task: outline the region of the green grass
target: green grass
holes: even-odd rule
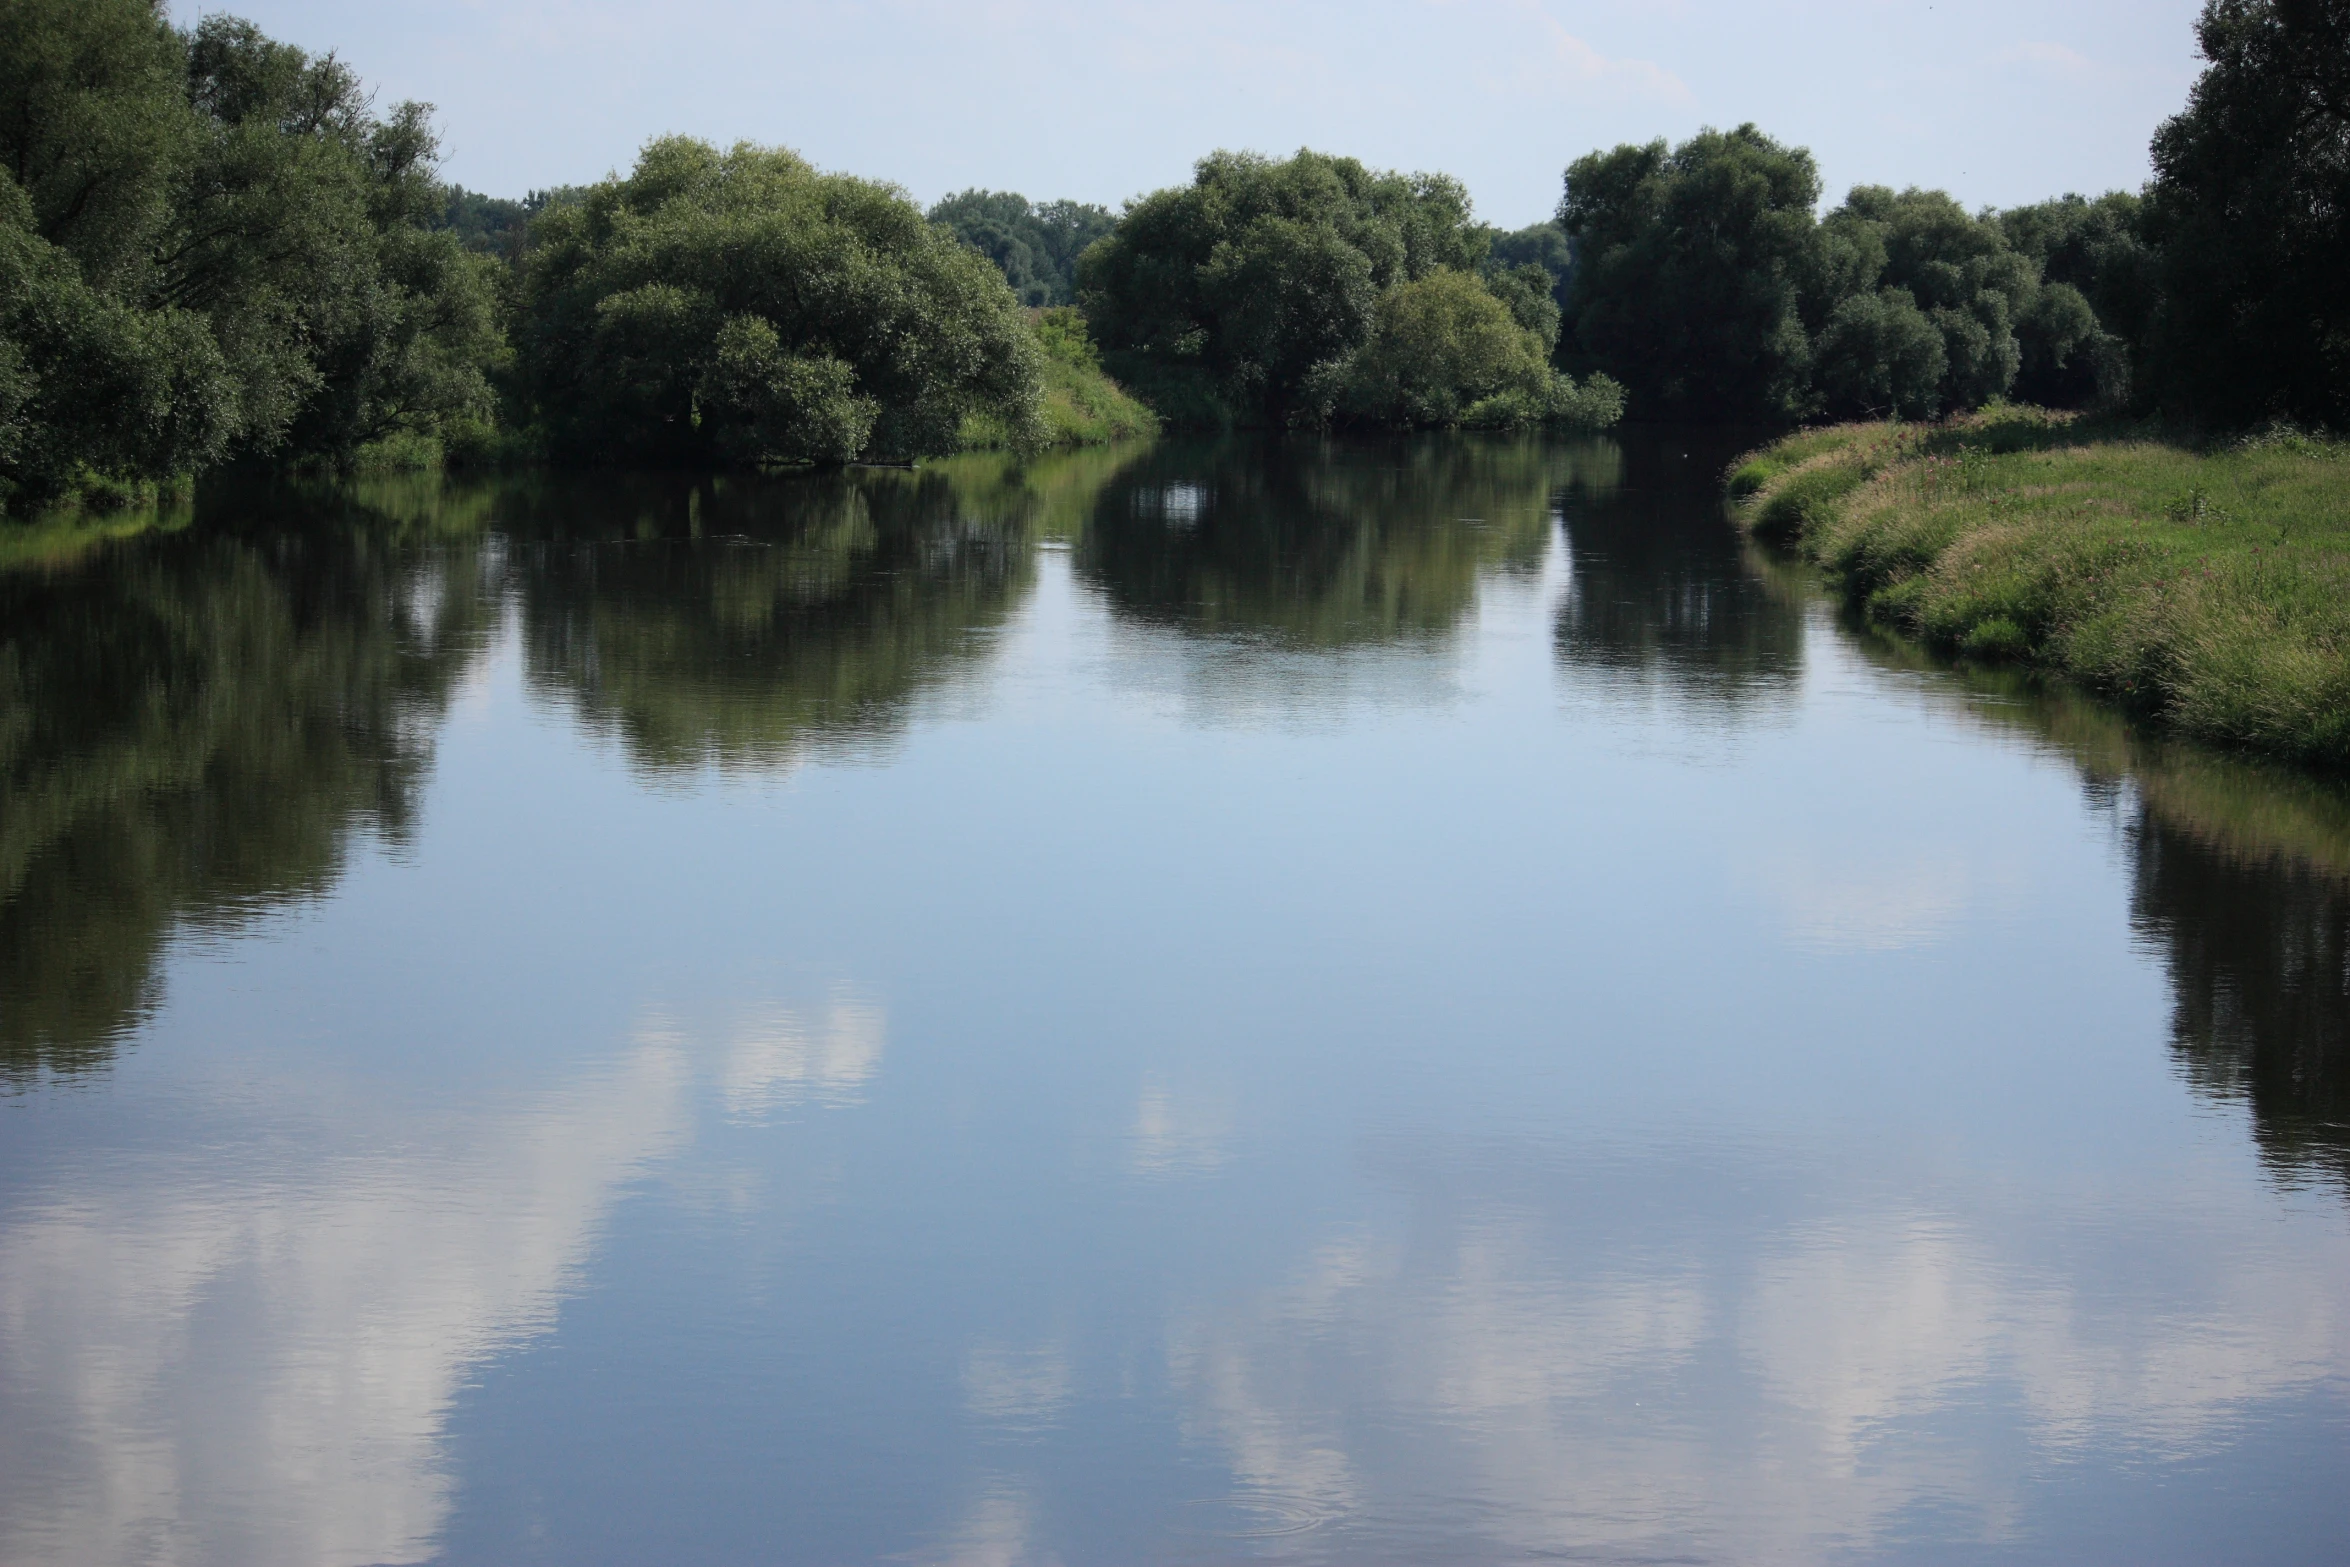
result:
[[[2185,444],[2138,425],[1999,407],[1936,425],[1852,424],[1802,432],[1739,461],[1726,478],[1742,522],[1759,537],[1792,547],[1833,574],[1869,620],[1961,658],[2059,671],[2193,738],[2335,767],[2350,766],[2350,447],[2285,432],[2224,444]]]
[[[1047,447],[1103,445],[1157,435],[1162,425],[1152,410],[1105,374],[1080,314],[1071,307],[1036,311],[1030,324],[1044,353],[1042,413]],[[983,415],[966,419],[960,442],[965,451],[997,449],[1011,444],[1000,422]]]

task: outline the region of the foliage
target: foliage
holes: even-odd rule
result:
[[[1824,245],[1848,258],[1876,261],[1873,278],[1865,267],[1852,280],[1877,287],[1885,371],[1895,402],[1859,402],[1836,387],[1823,388],[1833,412],[1893,412],[1929,417],[1943,408],[1972,408],[2007,393],[2023,360],[2015,324],[2039,291],[2036,269],[2011,249],[1998,223],[1969,215],[1944,193],[1862,186],[1822,223]],[[1935,356],[1925,351],[1915,325],[1922,320],[1939,346],[1939,374],[1926,381],[1923,374]],[[1822,345],[1851,356],[1860,338],[1850,334]],[[2078,346],[2069,340],[2045,350],[2060,362]]]
[[[1708,130],[1671,150],[1663,140],[1590,154],[1569,167],[1559,218],[1579,257],[1570,297],[1571,364],[1604,371],[1623,383],[1643,417],[1785,419],[1806,410],[1810,351],[1802,305],[1816,269],[1818,174],[1809,152],[1785,147],[1748,124],[1728,132]]]
[[[1523,275],[1522,268],[1539,267],[1546,280],[1546,290],[1561,317],[1570,306],[1574,268],[1574,250],[1564,228],[1555,218],[1515,231],[1490,230],[1487,262],[1488,276],[1500,271]]]
[[[1042,359],[1041,445],[1049,447],[1103,444],[1157,435],[1161,427],[1157,414],[1105,375],[1081,313],[1073,307],[1061,306],[1036,312],[1031,325]],[[959,442],[964,449],[1001,449],[1017,444],[999,421],[984,415],[967,419]]]
[[[2034,205],[2010,209],[1996,215],[2013,249],[2038,265],[2045,288],[2076,290],[2093,315],[2103,337],[2089,341],[2088,351],[2062,367],[2047,361],[2027,334],[2024,362],[2015,391],[2020,399],[2052,406],[2117,405],[2127,400],[2155,309],[2159,285],[2156,255],[2144,237],[2142,198],[2126,192],[2111,192],[2093,200],[2074,194]]]
[[[1021,304],[1033,308],[1071,305],[1074,301],[1077,259],[1085,249],[1116,226],[1117,217],[1104,207],[1062,200],[1032,206],[1024,196],[972,189],[944,199],[930,210],[930,220],[946,227],[997,264]]]
[[[1556,317],[1545,289],[1520,287],[1516,292],[1517,313],[1483,281],[1443,267],[1379,297],[1367,341],[1351,356],[1328,366],[1321,386],[1310,389],[1340,421],[1396,428],[1466,425],[1497,428],[1557,419],[1601,425],[1614,421],[1605,403],[1589,406],[1572,383],[1548,364]],[[1505,282],[1523,285],[1523,280],[1505,273]]]
[[[2160,255],[2161,297],[2148,348],[2155,401],[2209,422],[2241,425],[2277,415],[2350,429],[2350,148],[2350,4],[2342,0],[2208,0],[2196,28],[2207,66],[2184,111],[2156,131],[2145,226]]]
[[[817,172],[792,152],[743,143],[726,152],[683,137],[649,143],[630,176],[593,187],[582,201],[552,205],[534,220],[522,298],[521,346],[530,396],[557,455],[596,462],[842,462],[866,456],[904,457],[953,449],[965,418],[987,414],[1022,442],[1037,438],[1040,356],[999,273],[887,185]]]
[[[467,256],[453,236],[434,233],[433,141],[423,106],[403,103],[378,120],[353,74],[331,56],[316,60],[230,17],[204,17],[188,34],[175,33],[154,0],[7,0],[0,4],[0,380],[0,503],[19,510],[65,493],[131,494],[231,454],[347,466],[384,440],[431,443],[479,431],[492,412],[487,375],[500,353],[488,263]]]
[[[2334,443],[2289,437],[2200,449],[2161,441],[2128,424],[2008,408],[1933,426],[1850,425],[1809,433],[1750,458],[1731,478],[1750,527],[1787,538],[1838,576],[1869,617],[1942,649],[1989,660],[2022,661],[2070,674],[2191,736],[2337,766],[2350,762],[2350,540],[2350,454]]]
[[[533,207],[524,201],[493,197],[455,185],[444,187],[438,226],[452,232],[468,252],[510,259],[517,257]]]
[[[1132,205],[1116,230],[1084,255],[1079,276],[1086,315],[1111,367],[1178,422],[1309,426],[1334,418],[1384,424],[1458,423],[1478,409],[1489,423],[1539,421],[1557,406],[1592,412],[1546,373],[1553,319],[1546,274],[1481,276],[1491,232],[1471,222],[1467,192],[1447,176],[1375,173],[1356,161],[1303,151],[1284,161],[1222,152],[1200,162],[1191,186],[1157,192]]]
[[[477,651],[486,601],[469,590],[475,563],[464,550],[401,559],[385,548],[385,529],[342,486],[333,508],[268,519],[269,505],[241,492],[198,502],[195,523],[126,545],[68,541],[27,570],[0,570],[0,894],[0,1089],[31,1074],[95,1067],[154,1004],[163,945],[177,928],[231,929],[264,909],[323,889],[337,873],[354,831],[400,838],[412,824],[439,717]],[[0,563],[10,560],[13,524],[0,523]]]

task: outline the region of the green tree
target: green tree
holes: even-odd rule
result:
[[[156,0],[0,0],[0,272],[0,502],[19,509],[75,487],[87,491],[184,474],[232,451],[284,461],[348,464],[372,444],[479,434],[491,412],[487,373],[501,353],[488,264],[433,228],[439,205],[427,108],[405,103],[378,120],[352,72],[330,56],[316,60],[230,17],[206,17],[188,34],[174,33]]]
[[[89,483],[139,484],[172,477],[221,455],[233,430],[233,385],[205,321],[176,310],[145,311],[156,239],[167,224],[192,125],[183,90],[184,47],[155,0],[0,0],[0,508],[17,510]]]
[[[2155,172],[2144,217],[2148,236],[2161,251],[2162,300],[2151,333],[2148,361],[2153,399],[2198,418],[2233,423],[2278,416],[2350,428],[2350,158],[2350,0],[2208,0],[2195,29],[2207,65],[2182,113],[2161,125],[2151,144]]]
[[[1878,342],[1900,359],[1882,361],[1874,375],[1886,385],[1906,388],[1877,406],[1914,414],[1973,407],[2009,392],[2024,358],[2016,324],[2035,304],[2039,290],[2038,268],[2010,247],[1997,221],[1972,216],[1943,192],[1861,185],[1821,225],[1851,255],[1884,257],[1875,279],[1877,303],[1858,307],[1848,295],[1831,313],[1839,362],[1835,386],[1822,388],[1833,399],[1853,391],[1847,368],[1867,335],[1851,328],[1874,321]],[[2031,316],[2036,339],[2060,364],[2094,328],[2057,312]],[[1903,302],[1941,338],[1941,369],[1929,395],[1915,395],[1914,377],[1923,364]]]
[[[92,482],[147,483],[174,478],[220,456],[232,432],[235,385],[204,320],[190,311],[137,309],[90,287],[70,252],[40,237],[26,193],[0,170],[0,509],[20,509]]]
[[[1483,259],[1487,234],[1471,222],[1468,197],[1457,181],[1443,176],[1376,173],[1355,160],[1302,151],[1285,161],[1221,151],[1200,162],[1191,185],[1157,192],[1131,205],[1116,230],[1085,253],[1079,268],[1080,298],[1109,369],[1176,417],[1221,417],[1278,425],[1320,414],[1308,387],[1367,341],[1380,294],[1443,267],[1471,273]]]
[[[1846,416],[1893,416],[1929,419],[1941,410],[1949,362],[1943,334],[1906,289],[1888,288],[1846,295],[1830,313],[1815,345],[1813,371],[1818,392],[1829,412]]]
[[[791,151],[740,144],[724,154],[702,142],[670,137],[648,144],[629,178],[610,180],[535,217],[523,289],[521,346],[529,395],[558,454],[604,462],[845,461],[871,454],[898,457],[952,450],[965,417],[984,414],[1017,432],[1035,429],[1039,356],[1004,280],[991,265],[886,185],[816,171]]]
[[[1633,405],[1649,416],[1782,418],[1805,411],[1811,350],[1804,311],[1821,264],[1814,209],[1821,187],[1809,152],[1783,146],[1748,123],[1726,133],[1709,129],[1670,150],[1663,140],[1590,154],[1568,168],[1559,219],[1578,256],[1569,309],[1569,363],[1604,371],[1627,386]]]
[[[493,413],[488,373],[500,350],[488,259],[469,255],[456,235],[437,228],[443,203],[431,173],[437,152],[425,105],[404,102],[378,120],[355,73],[331,55],[315,59],[233,17],[204,17],[189,39],[188,93],[198,118],[184,188],[156,261],[159,299],[206,313],[241,383],[241,446],[258,455],[347,465],[364,446],[394,438],[470,435]]]
[[[1517,424],[1556,418],[1607,423],[1621,407],[1613,385],[1578,388],[1548,368],[1559,325],[1549,274],[1539,265],[1489,266],[1490,229],[1473,222],[1466,192],[1448,176],[1375,173],[1356,161],[1303,150],[1286,161],[1221,152],[1199,163],[1191,186],[1157,192],[1131,206],[1116,231],[1087,251],[1079,267],[1084,308],[1108,367],[1178,423],[1316,425],[1332,420],[1394,426],[1461,423]]]
[[[1537,421],[1548,411],[1555,374],[1548,363],[1551,341],[1521,322],[1503,301],[1468,274],[1442,268],[1388,291],[1376,303],[1367,340],[1353,356],[1334,362],[1327,398],[1336,413],[1363,422],[1400,427],[1459,424],[1482,413],[1498,424]],[[1546,292],[1532,297],[1547,306]]]
[[[2054,336],[2043,322],[2019,328],[2025,355],[2016,390],[2019,399],[2055,406],[2078,406],[2091,401],[2118,403],[2127,399],[2144,355],[2160,289],[2159,258],[2145,238],[2141,197],[2116,190],[2093,200],[2074,194],[1998,214],[2011,247],[2038,265],[2045,290],[2068,288],[2078,293],[2095,318],[2100,336],[2087,342],[2086,351],[2060,362],[2042,346]],[[2072,310],[2068,303],[2042,306],[2042,310]]]
[[[972,189],[944,199],[930,210],[930,221],[944,225],[995,263],[1022,304],[1034,309],[1073,304],[1077,260],[1084,250],[1115,227],[1118,218],[1105,207],[1062,200],[1032,206],[1023,195]]]
[[[1514,231],[1492,231],[1490,238],[1487,263],[1488,277],[1498,273],[1527,277],[1526,267],[1539,268],[1545,280],[1544,287],[1560,316],[1553,319],[1552,338],[1556,344],[1557,324],[1571,304],[1574,263],[1574,249],[1564,228],[1555,218]]]

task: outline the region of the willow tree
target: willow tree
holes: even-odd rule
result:
[[[1587,411],[1546,367],[1557,321],[1546,273],[1491,272],[1485,267],[1491,231],[1473,221],[1467,191],[1450,176],[1373,171],[1355,160],[1302,151],[1285,161],[1223,151],[1199,162],[1191,185],[1156,192],[1131,205],[1115,230],[1080,258],[1079,295],[1108,367],[1179,421],[1289,425],[1352,417],[1380,423],[1453,423],[1475,406],[1520,423],[1560,410]]]
[[[1038,417],[1039,355],[1002,274],[889,185],[817,171],[793,152],[742,143],[723,153],[702,141],[671,137],[648,144],[628,178],[607,180],[534,219],[523,291],[521,347],[528,393],[556,454],[595,462],[835,462],[951,451],[965,417],[985,413],[1013,431],[1033,431]]]

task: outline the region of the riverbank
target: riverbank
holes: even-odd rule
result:
[[[1760,539],[1792,548],[1838,578],[1849,600],[1869,621],[1965,659],[2035,666],[2065,675],[2187,736],[2328,767],[2350,766],[2350,447],[2284,432],[2215,446],[2190,446],[2129,423],[2002,407],[1932,425],[1852,424],[1798,432],[1734,464],[1727,481],[1741,524]]]

